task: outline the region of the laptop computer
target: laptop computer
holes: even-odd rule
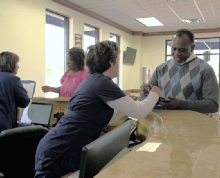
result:
[[[36,86],[36,82],[31,80],[21,80],[21,82],[24,88],[26,89],[28,97],[31,99],[33,98],[35,91]]]
[[[51,113],[52,115],[53,104],[51,103],[42,103],[32,102],[30,106],[23,109],[21,116],[20,121],[18,125],[20,126],[35,125],[41,125],[48,128],[50,123]]]

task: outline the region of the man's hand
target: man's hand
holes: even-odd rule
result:
[[[180,100],[176,98],[170,97],[167,98],[170,99],[170,102],[162,102],[160,103],[163,108],[178,109],[179,108],[179,104]]]

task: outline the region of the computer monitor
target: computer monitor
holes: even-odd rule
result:
[[[29,121],[30,119],[30,124],[39,125],[46,126],[44,127],[49,127],[50,119],[53,107],[53,104],[51,103],[38,103],[32,102],[30,106],[30,107],[25,108],[22,113],[20,120],[20,124],[26,124],[28,119]]]
[[[129,64],[133,65],[135,62],[136,55],[137,49],[131,48],[132,47],[127,47],[126,51],[124,53],[123,63],[125,64]]]
[[[129,141],[132,123],[132,120],[128,120],[122,124],[114,129],[108,132],[94,141],[84,147],[83,147],[81,155],[80,169],[80,173],[79,178],[91,178],[97,174],[106,164],[110,161],[122,150],[129,145]]]

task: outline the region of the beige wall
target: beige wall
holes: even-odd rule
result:
[[[39,4],[34,4],[29,1],[21,1],[9,0],[2,0],[0,8],[0,23],[1,21],[0,30],[0,41],[1,39],[0,47],[0,51],[11,51],[18,54],[20,56],[20,60],[19,64],[20,68],[18,74],[22,79],[32,79],[37,80],[38,86],[43,83],[44,79],[45,70],[44,61],[44,56],[45,52],[44,41],[45,12],[44,8]]]
[[[40,86],[44,85],[45,77],[45,12],[47,8],[67,16],[70,18],[70,36],[69,43],[70,47],[74,46],[75,37],[75,33],[83,35],[83,31],[84,23],[88,23],[97,27],[101,30],[100,37],[100,41],[109,39],[109,33],[111,32],[117,34],[121,37],[121,58],[120,63],[121,67],[120,74],[120,85],[122,89],[132,89],[139,88],[142,82],[142,66],[152,66],[154,70],[156,66],[165,60],[165,40],[171,38],[171,36],[155,36],[149,37],[133,36],[99,21],[62,6],[49,0],[1,0],[0,13],[0,23],[1,21],[0,29],[0,52],[5,51],[11,51],[17,53],[21,59],[19,63],[20,67],[18,75],[21,79],[31,79],[37,81],[37,86],[35,96],[44,96],[44,94],[41,90]],[[137,49],[136,61],[134,65],[123,65],[123,52],[127,46]],[[220,36],[220,33],[211,33],[207,34],[196,34],[196,37],[200,38],[205,37],[213,37]]]

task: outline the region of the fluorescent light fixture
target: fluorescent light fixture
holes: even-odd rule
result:
[[[188,19],[182,20],[182,22],[187,23],[200,23],[204,22],[204,19],[202,18],[196,18],[194,19]]]
[[[163,24],[155,18],[154,17],[150,17],[148,18],[139,18],[135,19],[137,20],[143,24],[149,27],[154,26],[163,26]]]

